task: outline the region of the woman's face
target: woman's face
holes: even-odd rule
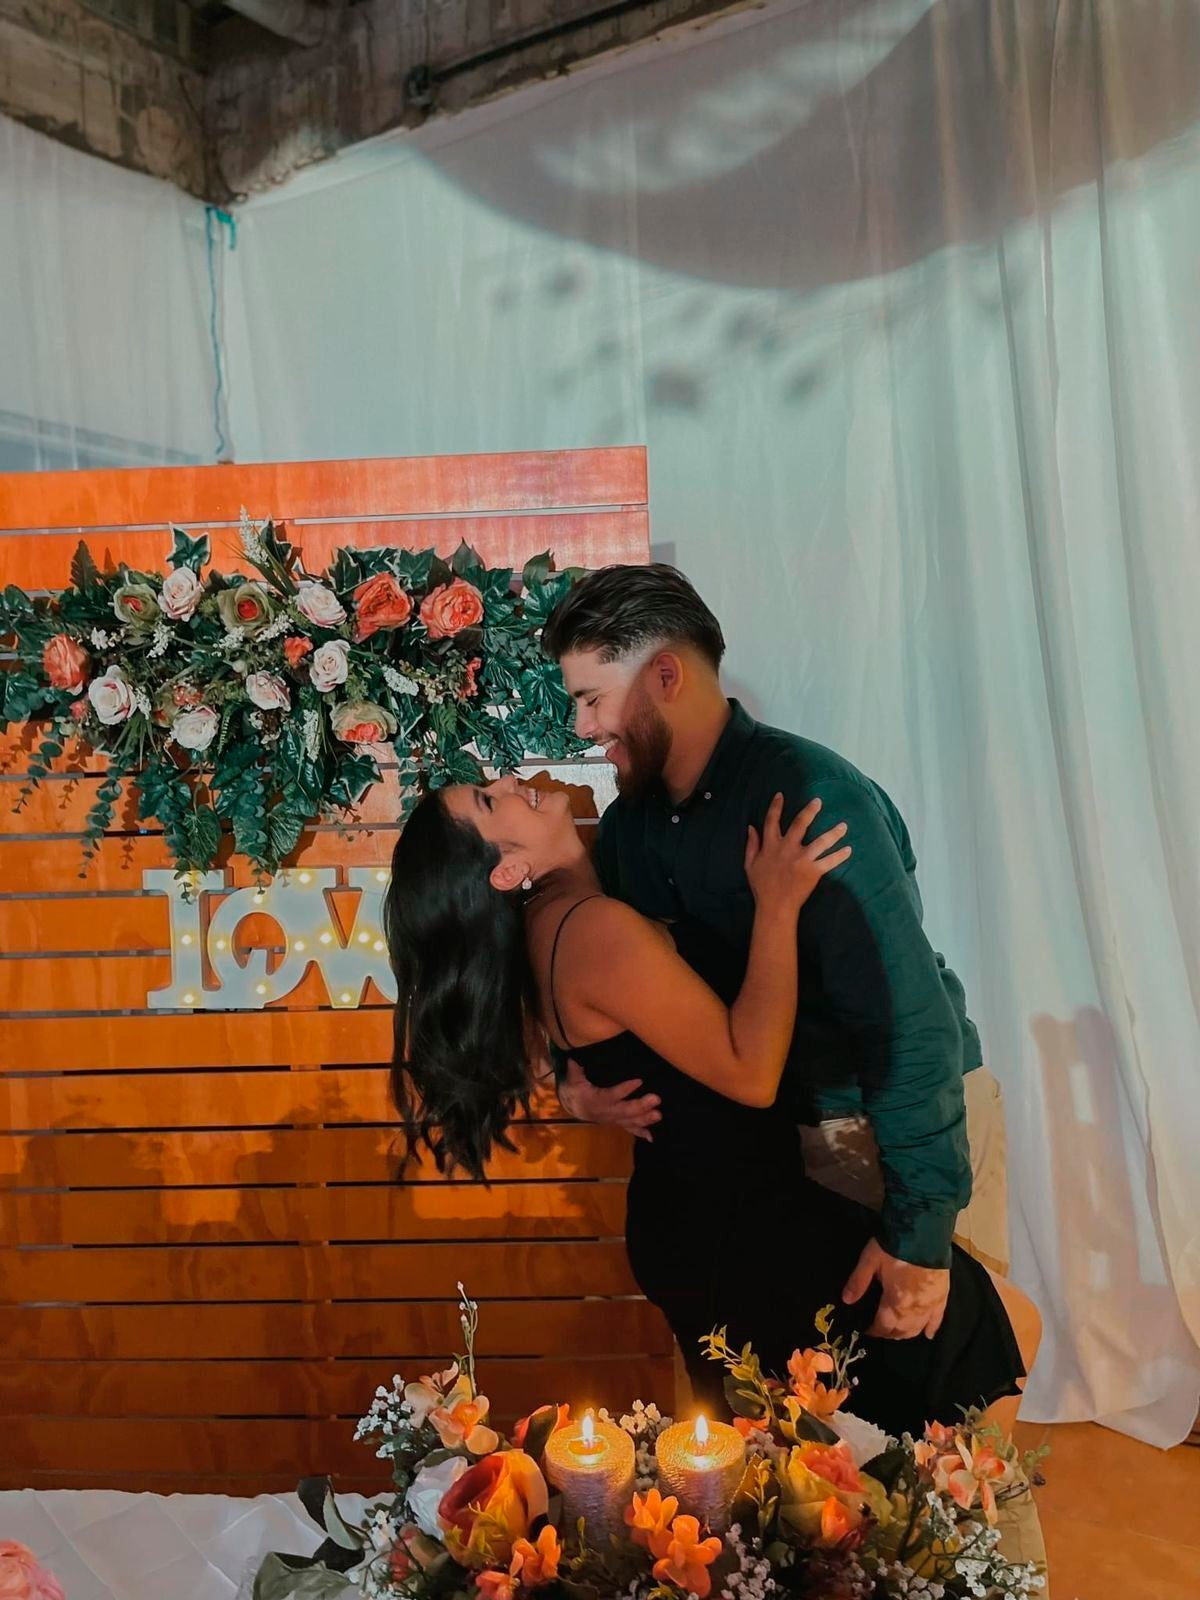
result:
[[[535,878],[561,865],[580,847],[566,792],[541,790],[508,776],[488,786],[462,785],[448,787],[443,793],[446,806],[457,819],[474,826],[483,838],[500,850],[501,861],[491,876],[495,886],[505,892],[516,887],[527,878]]]

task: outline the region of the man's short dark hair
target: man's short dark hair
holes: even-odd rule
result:
[[[609,566],[580,580],[554,610],[543,631],[543,648],[555,661],[572,652],[597,651],[605,663],[622,659],[641,650],[664,645],[691,645],[718,670],[726,649],[720,624],[685,576],[667,564]]]

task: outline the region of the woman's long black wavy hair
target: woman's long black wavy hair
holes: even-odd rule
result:
[[[469,822],[455,818],[438,790],[421,799],[396,842],[384,908],[385,935],[397,987],[391,1079],[393,1097],[407,1134],[409,1158],[426,1144],[442,1173],[459,1168],[479,1180],[494,1145],[513,1148],[507,1130],[517,1110],[528,1107],[531,1058],[537,1033],[535,985],[527,950],[521,895],[498,893],[489,878],[501,855]]]

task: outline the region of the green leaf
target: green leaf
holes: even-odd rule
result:
[[[754,1389],[745,1387],[739,1379],[731,1374],[726,1374],[724,1381],[724,1389],[727,1403],[734,1415],[751,1420],[758,1420],[764,1417],[764,1406],[760,1394]]]
[[[884,1451],[863,1466],[862,1472],[880,1482],[889,1496],[893,1493],[903,1473],[910,1461],[909,1452],[901,1445]]]
[[[303,807],[295,807],[286,802],[275,805],[268,813],[266,820],[266,832],[270,856],[273,862],[283,862],[296,847],[305,827],[311,819],[309,811]]]
[[[553,569],[553,556],[549,550],[526,561],[522,574],[522,585],[527,590],[533,590],[546,582]]]
[[[326,1498],[331,1492],[331,1481],[328,1475],[304,1477],[299,1481],[296,1492],[299,1500],[312,1521],[324,1532],[328,1531],[324,1519],[324,1509]]]
[[[70,577],[72,585],[84,594],[100,584],[101,575],[87,544],[82,539],[77,546],[70,565]]]
[[[273,1554],[266,1558],[255,1577],[251,1600],[324,1600],[332,1600],[355,1592],[344,1575],[314,1563],[312,1558]]]
[[[331,1539],[345,1550],[358,1551],[363,1548],[363,1540],[361,1535],[347,1525],[341,1515],[331,1488],[326,1493],[323,1508],[324,1525]]]
[[[794,1422],[794,1430],[798,1438],[829,1445],[839,1444],[839,1435],[813,1414],[802,1408]]]
[[[451,568],[454,574],[478,585],[482,583],[486,570],[486,565],[481,555],[464,540],[453,555],[451,562]]]
[[[540,1462],[549,1440],[557,1425],[558,1413],[558,1405],[551,1405],[544,1415],[534,1415],[528,1427],[523,1449],[535,1462]]]
[[[182,818],[182,832],[191,866],[198,870],[206,870],[212,866],[220,847],[221,839],[221,826],[216,811],[208,805],[198,805]]]
[[[210,555],[210,540],[207,534],[193,539],[181,528],[171,524],[171,529],[174,539],[174,545],[170,559],[173,569],[189,568],[198,574]]]

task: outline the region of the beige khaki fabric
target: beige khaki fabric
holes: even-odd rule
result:
[[[1009,1261],[1007,1206],[1007,1153],[1002,1090],[988,1068],[982,1066],[964,1077],[964,1093],[973,1178],[972,1200],[957,1218],[955,1241],[996,1274],[1007,1276]],[[867,1117],[851,1115],[800,1128],[807,1175],[828,1188],[877,1210],[883,1205],[883,1183],[876,1142]]]

